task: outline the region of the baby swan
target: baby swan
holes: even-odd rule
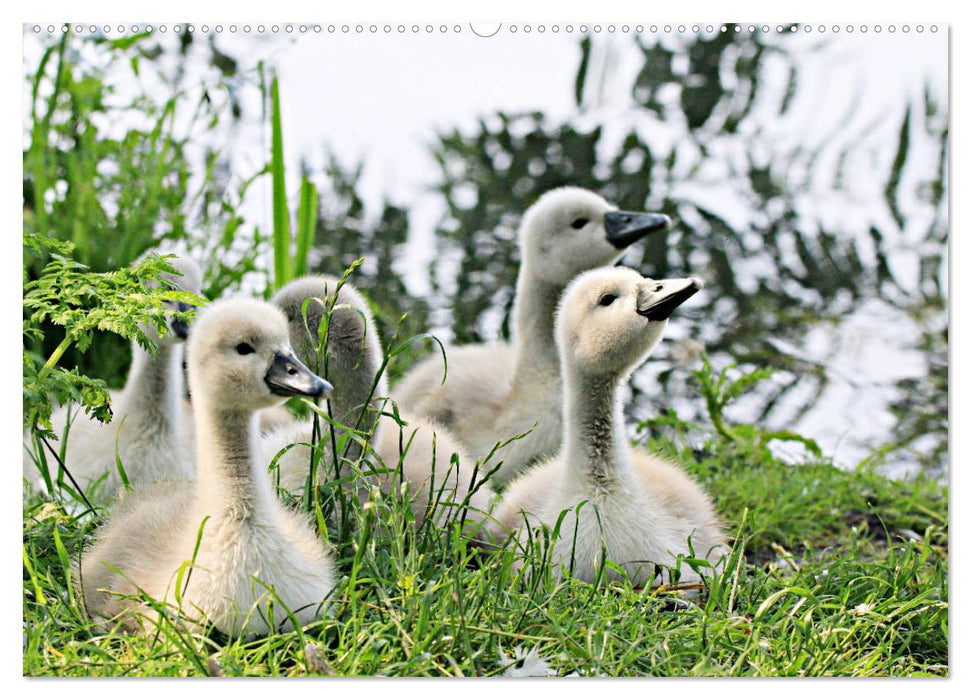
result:
[[[255,462],[256,411],[294,395],[325,396],[333,387],[300,364],[290,347],[286,321],[277,308],[253,299],[232,298],[216,301],[198,315],[188,346],[189,374],[197,431],[197,482],[163,482],[135,492],[117,506],[82,559],[80,581],[87,610],[97,618],[110,618],[122,613],[131,628],[140,614],[148,619],[147,632],[157,625],[154,611],[133,597],[140,591],[179,610],[193,628],[208,621],[228,636],[255,636],[312,622],[322,614],[324,600],[335,584],[335,571],[322,543],[305,517],[284,508],[274,496],[262,464]],[[179,568],[194,559],[190,575],[178,576]]]
[[[120,392],[111,392],[112,420],[106,424],[86,415],[75,405],[63,406],[52,415],[51,421],[55,432],[63,440],[67,430],[64,458],[65,465],[90,500],[103,502],[115,494],[121,483],[116,464],[116,451],[131,483],[137,485],[169,478],[190,478],[193,472],[194,437],[187,431],[183,417],[183,375],[182,371],[183,343],[189,333],[187,323],[172,319],[169,323],[168,332],[160,338],[154,324],[142,329],[156,343],[159,353],[154,358],[136,342],[132,342],[132,361],[126,384]],[[172,285],[196,294],[200,294],[202,275],[199,266],[190,258],[182,256],[169,259],[169,263],[181,274],[164,276]],[[44,483],[32,456],[25,450],[23,476],[37,488],[42,488]],[[47,463],[54,477],[57,471],[57,461],[48,453]],[[177,310],[185,311],[191,308],[180,302]],[[74,418],[68,428],[68,408]]]
[[[584,273],[568,287],[557,315],[556,332],[564,372],[565,422],[562,451],[555,458],[531,468],[509,486],[494,516],[510,530],[544,523],[553,528],[562,511],[566,512],[551,560],[584,581],[595,581],[604,548],[609,559],[622,567],[635,584],[651,583],[655,578],[655,564],[675,566],[679,555],[689,555],[688,538],[696,555],[715,564],[724,552],[724,539],[710,499],[678,466],[641,450],[632,450],[626,435],[618,389],[658,343],[672,311],[702,286],[694,279],[651,280],[628,268],[606,268]],[[681,566],[682,581],[697,578],[687,566]]]
[[[370,435],[374,454],[367,457],[382,471],[372,481],[388,494],[401,486],[394,469],[409,485],[416,522],[420,525],[432,498],[441,503],[461,503],[468,497],[467,523],[481,522],[495,495],[482,481],[486,474],[481,471],[474,485],[472,479],[475,461],[466,455],[458,442],[445,430],[431,421],[405,413],[398,415],[406,425],[400,426],[390,415],[382,415],[388,397],[387,382],[382,372],[383,348],[366,299],[346,281],[338,290],[339,279],[322,275],[299,278],[282,288],[272,299],[288,319],[291,343],[302,360],[332,380],[336,389],[327,403],[332,420]],[[285,446],[298,443],[279,457],[280,484],[293,494],[303,490],[309,475],[310,449],[306,444],[312,441],[312,421],[284,426],[263,435],[261,443],[266,464]],[[323,472],[315,476],[316,483],[350,476],[346,462],[359,459],[363,448],[356,442],[337,461],[341,469],[335,469],[329,426],[325,425],[319,443],[326,451],[319,463]],[[326,334],[326,372],[323,357],[317,358],[318,334]],[[441,507],[438,518],[444,518],[455,512],[449,507]],[[325,305],[333,305],[328,326],[324,321]],[[364,499],[368,483],[358,485],[358,497]],[[459,468],[451,467],[451,454],[458,454]],[[302,313],[306,303],[306,322]]]
[[[667,229],[671,221],[662,214],[620,212],[598,195],[583,189],[573,187],[550,190],[526,211],[519,232],[521,260],[513,309],[512,342],[458,347],[447,351],[447,376],[442,384],[444,365],[438,355],[421,362],[402,379],[392,394],[402,408],[429,417],[451,430],[474,458],[485,458],[498,442],[532,430],[529,434],[499,449],[494,460],[504,463],[492,478],[504,483],[538,459],[556,454],[562,439],[562,390],[553,324],[557,304],[567,284],[583,271],[615,263],[629,245],[650,233]]]

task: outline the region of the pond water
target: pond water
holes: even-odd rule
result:
[[[588,185],[624,207],[663,210],[677,222],[667,240],[633,248],[624,261],[653,276],[699,274],[708,286],[671,321],[666,342],[634,379],[628,408],[632,418],[649,418],[659,406],[672,406],[685,419],[701,419],[703,407],[689,375],[703,346],[715,365],[774,366],[778,373],[729,410],[729,418],[797,431],[815,439],[838,463],[851,467],[887,445],[882,468],[895,475],[926,469],[947,473],[948,33],[944,25],[923,25],[922,31],[841,25],[842,32],[763,32],[726,38],[715,32],[595,36],[585,49],[578,33],[503,30],[488,40],[463,32],[327,32],[279,41],[223,34],[216,44],[246,67],[263,58],[280,72],[286,154],[291,173],[307,167],[327,207],[329,153],[341,164],[364,164],[354,186],[364,210],[324,217],[378,228],[388,200],[406,212],[407,241],[394,247],[391,268],[410,296],[426,304],[429,329],[445,341],[492,340],[506,333],[517,255],[514,233],[520,212],[544,189],[560,184]],[[234,132],[204,135],[229,149],[238,178],[259,170],[269,144],[256,87],[251,83],[239,90],[245,118]],[[242,206],[249,225],[271,228],[269,181]],[[206,62],[205,45],[197,41],[182,67]],[[803,455],[789,442],[778,448],[796,461]],[[454,307],[458,292],[469,308]]]
[[[678,220],[666,253],[665,272],[703,274],[709,284],[689,318],[672,321],[669,342],[634,379],[644,398],[630,401],[633,417],[650,417],[661,380],[664,401],[685,417],[700,417],[701,405],[685,371],[668,373],[683,339],[701,339],[717,362],[739,361],[778,367],[780,372],[737,406],[729,415],[807,434],[842,465],[855,465],[881,446],[896,443],[903,447],[887,455],[883,468],[894,474],[947,467],[947,179],[942,147],[947,120],[947,32],[857,32],[765,43],[788,51],[787,57],[761,56],[758,93],[737,134],[724,137],[691,134],[679,120],[678,98],[667,84],[654,91],[660,107],[652,112],[637,103],[638,74],[651,70],[642,48],[626,37],[596,38],[590,51],[585,100],[578,109],[573,97],[581,52],[577,37],[500,34],[485,42],[466,37],[336,37],[330,42],[299,41],[277,55],[284,87],[289,88],[295,150],[312,162],[325,142],[346,159],[363,158],[362,197],[375,207],[386,196],[410,211],[410,239],[400,268],[414,294],[432,296],[434,331],[444,338],[473,339],[456,332],[448,298],[458,290],[463,264],[495,302],[478,314],[475,340],[501,337],[509,308],[509,269],[491,272],[467,259],[437,233],[455,226],[503,227],[501,217],[466,215],[501,172],[479,178],[469,164],[455,164],[454,212],[432,188],[444,178],[427,145],[455,127],[470,137],[484,133],[476,119],[541,111],[543,129],[563,137],[556,125],[569,124],[579,132],[603,129],[595,148],[600,165],[614,158],[631,132],[651,147],[656,161],[675,152],[678,160],[665,171],[666,187],[648,200]],[[666,47],[675,70],[690,59],[690,37],[647,37],[643,44]],[[737,183],[757,167],[769,174],[768,194]],[[649,274],[658,270],[651,252],[634,249],[626,260]],[[326,89],[304,90],[310,67],[332,64],[342,65],[317,80]],[[534,122],[512,123],[507,133],[528,140]],[[353,95],[340,111],[327,107],[335,93]],[[708,255],[712,244],[725,250],[728,267]],[[733,56],[720,54],[721,72],[729,72]],[[793,93],[784,115],[777,107],[788,89]],[[608,191],[618,179],[605,172],[600,181]],[[739,93],[755,89],[735,78]],[[484,132],[501,135],[498,123]]]

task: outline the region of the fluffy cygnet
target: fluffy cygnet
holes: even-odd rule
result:
[[[402,408],[414,414],[427,416],[449,429],[476,460],[487,456],[497,443],[529,431],[527,435],[500,448],[493,460],[503,462],[493,479],[505,483],[532,462],[557,452],[562,438],[562,388],[553,325],[556,306],[566,285],[581,272],[616,262],[629,245],[650,233],[667,229],[671,223],[665,215],[619,211],[591,191],[570,187],[549,191],[525,212],[520,229],[521,262],[514,301],[512,342],[458,347],[447,351],[447,376],[442,384],[444,365],[438,355],[421,362],[394,387],[393,396]]]
[[[710,499],[677,465],[639,449],[631,449],[626,433],[618,390],[659,341],[672,311],[702,286],[694,279],[651,280],[628,268],[605,268],[584,273],[567,288],[557,316],[556,330],[564,377],[565,419],[562,451],[555,457],[530,469],[509,486],[496,510],[495,518],[511,531],[520,528],[520,543],[525,541],[525,529],[543,523],[552,528],[563,511],[567,511],[552,553],[552,562],[581,579],[594,582],[605,551],[608,558],[624,569],[631,581],[640,584],[655,582],[655,565],[676,566],[679,556],[689,556],[689,539],[695,555],[717,566],[725,550],[723,534]],[[698,578],[686,564],[681,567],[681,581]]]
[[[306,624],[321,616],[325,599],[335,584],[335,570],[323,544],[304,515],[283,508],[271,488],[263,464],[254,460],[257,436],[255,412],[293,395],[324,396],[333,388],[298,361],[290,346],[286,320],[274,306],[251,299],[235,298],[215,301],[198,316],[188,345],[189,373],[197,431],[197,482],[164,482],[137,490],[117,506],[97,534],[94,545],[81,557],[80,582],[87,611],[99,620],[121,614],[130,629],[141,625],[148,633],[161,626],[156,612],[140,600],[140,592],[167,604],[169,613],[183,618],[192,630],[208,623],[227,635],[255,636]]]

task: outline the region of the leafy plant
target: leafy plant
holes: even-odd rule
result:
[[[702,368],[691,372],[698,384],[706,405],[709,419],[718,434],[731,443],[741,446],[748,446],[756,452],[766,455],[766,445],[772,440],[795,441],[804,445],[812,455],[818,458],[822,457],[822,450],[815,441],[790,431],[778,430],[766,430],[751,424],[742,424],[730,427],[726,422],[724,414],[726,407],[756,384],[773,376],[773,371],[769,368],[755,368],[732,379],[730,375],[737,369],[737,364],[733,363],[727,365],[716,373],[706,353],[701,355]]]
[[[190,313],[176,310],[178,302],[198,306],[205,301],[191,293],[172,286],[163,276],[180,274],[162,256],[150,255],[128,267],[111,272],[94,273],[87,266],[65,256],[73,251],[73,246],[25,231],[25,245],[36,251],[55,250],[38,278],[25,283],[23,305],[25,313],[24,336],[38,342],[44,338],[43,324],[48,323],[62,329],[62,338],[51,354],[44,359],[24,350],[24,429],[38,429],[46,437],[52,437],[50,418],[53,400],[63,405],[70,400],[78,402],[86,412],[102,421],[110,420],[110,401],[104,382],[87,377],[75,370],[66,370],[58,366],[68,349],[83,353],[90,347],[96,331],[110,332],[130,341],[134,341],[154,355],[158,351],[147,331],[152,327],[160,337],[168,332],[169,317],[188,321]]]
[[[120,269],[163,241],[188,247],[205,267],[206,295],[213,296],[240,284],[243,276],[256,270],[255,261],[262,252],[261,238],[251,235],[236,211],[252,178],[232,189],[226,155],[215,144],[215,134],[240,117],[238,93],[251,77],[236,72],[234,61],[209,43],[213,69],[197,84],[184,85],[182,64],[192,37],[188,31],[177,37],[144,32],[113,40],[98,33],[80,38],[69,29],[45,45],[37,65],[25,75],[30,88],[23,165],[24,230],[73,245],[72,259],[97,273]],[[113,333],[95,333],[91,338],[92,352],[82,354],[72,342],[63,358],[63,366],[76,367],[79,373],[117,386],[129,361],[127,342]],[[28,338],[32,351],[47,358],[63,340],[58,328],[45,321],[40,335]],[[25,282],[39,278],[49,258],[46,248],[25,251]],[[208,145],[199,170],[185,146],[204,130]],[[162,46],[176,41],[180,50],[166,53]],[[162,55],[174,55],[174,63],[156,60]]]

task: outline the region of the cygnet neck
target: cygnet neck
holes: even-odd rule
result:
[[[554,333],[554,318],[559,300],[565,285],[545,281],[532,273],[529,261],[523,261],[517,282],[516,298],[513,310],[514,334],[513,338],[516,351],[516,366],[514,387],[557,380],[559,376],[559,363]]]
[[[197,437],[197,502],[209,515],[241,521],[254,519],[263,510],[261,506],[273,498],[267,475],[254,458],[258,433],[258,419],[255,410],[232,406],[217,406],[203,390],[195,402]]]
[[[167,434],[175,430],[178,419],[183,391],[183,376],[181,364],[183,345],[163,341],[158,344],[158,355],[154,357],[136,343],[132,343],[132,363],[120,403],[116,410],[117,421],[124,418],[125,432],[141,434]]]
[[[620,378],[614,375],[579,371],[575,368],[567,368],[565,379],[565,437],[563,449],[568,473],[573,478],[605,486],[625,477],[631,472],[631,450],[625,435],[622,406],[619,397]]]

